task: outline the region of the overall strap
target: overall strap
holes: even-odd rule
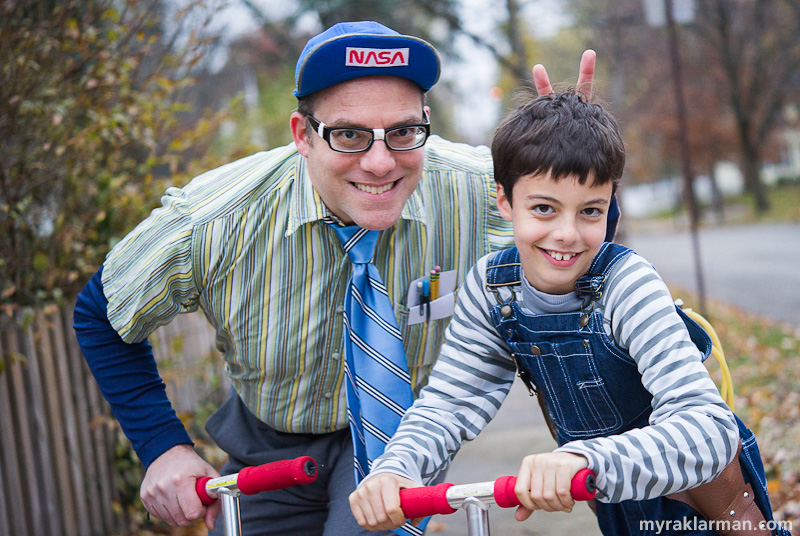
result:
[[[513,289],[508,299],[502,298],[499,291],[500,287],[521,286],[522,273],[519,253],[516,246],[500,251],[488,259],[486,271],[486,290],[493,293],[498,303],[500,316],[491,315],[493,323],[496,329],[500,330],[500,318],[508,319],[514,314],[511,304],[516,300]]]
[[[520,285],[522,276],[520,259],[518,250],[516,246],[502,250],[488,260],[486,272],[487,286],[488,290],[496,290],[498,287]]]
[[[602,288],[607,276],[618,262],[632,251],[628,248],[615,243],[605,242],[598,253],[593,260],[586,274],[577,279],[575,285],[576,293],[579,297],[589,301],[594,301],[600,298],[602,294]]]
[[[577,295],[584,300],[583,308],[593,309],[588,305],[592,304],[602,296],[602,289],[607,276],[618,262],[627,256],[632,250],[622,245],[606,242],[601,247],[586,274],[577,280],[575,286]],[[677,311],[689,332],[691,340],[701,352],[703,361],[710,355],[712,348],[712,342],[707,332],[695,321],[688,316],[680,307],[676,306]]]

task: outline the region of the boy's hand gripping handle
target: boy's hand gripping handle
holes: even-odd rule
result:
[[[585,468],[576,473],[571,482],[570,490],[573,500],[578,501],[587,501],[593,499],[596,494],[595,474],[589,469]],[[514,491],[517,478],[512,476],[505,476],[499,478],[495,481],[494,492],[495,503],[499,506],[504,508],[518,506],[520,503]]]
[[[308,484],[316,480],[317,474],[317,467],[313,458],[309,456],[304,456],[289,460],[285,460],[268,463],[259,466],[245,467],[238,473],[214,478],[206,477],[196,480],[196,491],[203,504],[207,506],[215,501],[221,489],[225,489],[231,492],[240,492],[246,495],[252,495],[260,492],[281,489],[292,486]]]
[[[494,481],[456,486],[450,483],[445,483],[434,486],[402,489],[400,493],[401,507],[407,519],[414,519],[437,514],[450,514],[455,512],[467,498],[474,497],[486,503],[493,503],[505,508],[521,505],[513,489],[518,477],[510,476],[503,476]],[[595,475],[590,469],[583,469],[574,476],[571,483],[571,493],[574,500],[583,501],[592,499],[596,496]]]

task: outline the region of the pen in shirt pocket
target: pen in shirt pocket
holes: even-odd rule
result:
[[[425,310],[426,322],[430,322],[430,303],[431,299],[430,288],[430,282],[426,279],[421,280],[417,284],[419,292],[419,299],[420,307]]]

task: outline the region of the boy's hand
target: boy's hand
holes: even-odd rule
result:
[[[577,472],[588,467],[588,461],[585,457],[569,453],[555,452],[527,456],[523,459],[515,488],[515,492],[521,504],[514,517],[520,522],[528,518],[534,510],[557,511],[571,511],[575,503],[570,492],[571,481]]]
[[[364,480],[350,496],[349,500],[352,512],[359,525],[370,531],[389,530],[405,525],[406,519],[400,506],[400,497],[399,493],[401,489],[420,487],[420,484],[412,480],[388,473],[381,473]]]

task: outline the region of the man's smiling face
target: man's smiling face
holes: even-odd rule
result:
[[[381,230],[389,228],[399,219],[406,202],[420,181],[424,158],[424,147],[408,151],[390,151],[383,141],[376,140],[368,151],[350,154],[333,151],[317,133],[306,128],[306,117],[296,113],[292,117],[292,129],[299,152],[306,157],[311,183],[329,210],[346,224],[356,224],[366,229]],[[331,127],[388,128],[425,122],[422,91],[415,83],[395,76],[369,76],[337,84],[323,90],[316,96],[313,117]]]

